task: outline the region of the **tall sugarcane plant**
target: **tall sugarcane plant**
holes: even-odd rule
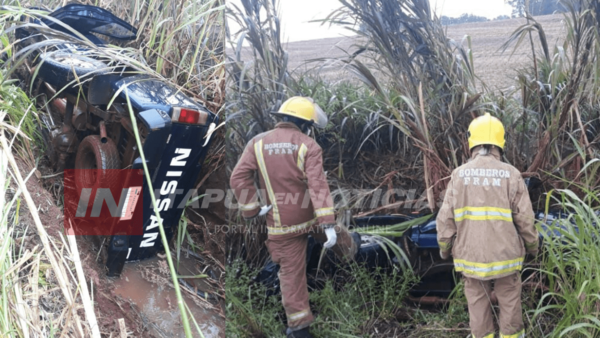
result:
[[[289,78],[287,67],[288,55],[283,47],[281,25],[276,0],[242,0],[240,7],[230,3],[228,10],[228,40],[231,44],[232,52],[228,54],[228,97],[226,105],[227,123],[227,158],[230,171],[237,161],[247,143],[252,137],[273,128],[275,121],[269,112],[276,111],[287,96],[287,85]],[[242,246],[251,258],[265,258],[263,242],[266,234],[256,230],[248,232],[243,236],[232,235],[228,241],[233,257]],[[229,218],[234,219],[241,216],[232,213]]]
[[[538,51],[532,46],[532,55],[535,62],[533,67],[522,70],[518,73],[518,88],[523,111],[520,119],[532,121],[535,126],[531,130],[535,136],[529,144],[525,144],[525,151],[530,154],[532,159],[527,164],[527,174],[538,176],[551,187],[559,188],[571,185],[567,182],[580,183],[580,171],[588,160],[599,157],[600,127],[600,113],[597,99],[600,89],[598,66],[600,51],[600,2],[588,0],[562,1],[568,11],[563,15],[567,33],[566,39],[551,50],[542,26],[533,17],[528,17],[528,21],[514,32],[502,48],[506,49],[514,45],[515,50],[523,41],[531,40],[530,32],[538,43]],[[600,180],[596,180],[596,186],[600,184]],[[574,187],[576,192],[584,192]],[[566,180],[556,179],[556,176]]]
[[[384,115],[383,123],[391,124],[406,136],[413,147],[406,148],[402,155],[410,162],[420,156],[429,209],[435,210],[447,183],[447,179],[452,169],[468,158],[468,148],[466,144],[466,128],[471,119],[484,109],[494,109],[493,104],[487,104],[480,98],[482,94],[478,91],[472,56],[469,49],[447,38],[442,25],[432,12],[427,0],[396,1],[378,0],[340,0],[343,6],[328,17],[326,21],[342,25],[356,33],[362,43],[351,57],[345,60],[348,69],[373,90],[389,114]]]

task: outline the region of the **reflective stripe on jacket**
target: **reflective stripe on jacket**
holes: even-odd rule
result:
[[[527,189],[519,171],[510,165],[500,161],[500,153],[493,149],[489,154],[481,155],[478,147],[473,150],[473,155],[470,161],[453,171],[443,203],[437,217],[437,233],[440,249],[444,251],[452,250],[456,271],[463,272],[466,276],[483,280],[499,278],[521,270],[526,250],[532,252],[537,251],[538,243],[538,233],[534,226],[534,216]]]
[[[272,130],[254,137],[247,145],[230,178],[230,184],[244,216],[251,217],[258,213],[259,206],[255,184],[255,174],[258,174],[261,193],[273,207],[267,216],[267,223],[270,239],[288,238],[307,231],[315,224],[330,224],[335,223],[333,203],[327,181],[323,170],[322,151],[319,145],[311,138],[300,131],[293,123],[281,122]]]

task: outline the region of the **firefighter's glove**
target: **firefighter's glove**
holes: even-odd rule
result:
[[[263,216],[267,214],[272,208],[272,205],[267,205],[265,206],[261,206],[261,207],[258,213],[253,216],[249,217],[245,217],[245,220],[249,221],[254,219],[259,216]]]
[[[529,250],[528,249],[527,254],[533,257],[536,257],[537,256],[539,251],[537,249],[535,250]]]
[[[537,241],[533,243],[525,243],[525,246],[527,254],[533,258],[534,258],[537,256],[539,249],[539,248],[541,245],[539,241]]]
[[[440,256],[442,260],[446,260],[450,258],[450,252],[449,250],[447,251],[440,250]]]
[[[538,253],[537,247],[536,250],[527,250],[525,260],[527,262],[531,262],[535,261],[536,257]]]
[[[328,249],[332,247],[336,244],[337,240],[337,235],[334,226],[331,226],[324,229],[327,240],[323,245],[324,247]]]
[[[258,216],[263,216],[267,214],[272,208],[272,205],[265,205],[260,208],[260,213],[259,211]]]

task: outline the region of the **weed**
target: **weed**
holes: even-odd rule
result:
[[[247,265],[238,259],[227,265],[226,272],[226,300],[227,304],[226,309],[226,327],[227,335],[233,337],[274,337],[281,336],[285,329],[283,322],[284,313],[280,298],[267,296],[268,292],[267,288],[263,285],[254,281],[259,271],[251,271]]]
[[[246,105],[232,104],[228,114],[235,130],[229,161],[233,165],[249,138],[272,127],[273,121],[268,114],[284,97],[294,95],[313,96],[328,114],[331,122],[325,130],[317,131],[315,137],[322,148],[330,187],[372,190],[388,187],[417,188],[428,193],[428,207],[433,210],[451,170],[469,159],[466,128],[474,116],[488,110],[501,119],[506,127],[505,160],[524,172],[523,177],[538,177],[542,183],[542,190],[530,192],[535,206],[544,205],[544,193],[554,189],[546,203],[546,210],[569,210],[573,216],[560,220],[550,229],[562,235],[546,238],[541,264],[534,272],[547,285],[543,292],[523,292],[523,305],[528,337],[594,337],[599,335],[600,299],[597,267],[600,263],[598,223],[600,118],[597,99],[600,86],[598,71],[600,6],[598,1],[578,0],[566,6],[567,39],[553,48],[548,43],[542,26],[532,18],[511,36],[506,46],[519,41],[540,42],[541,50],[532,49],[532,64],[519,72],[514,91],[495,93],[484,85],[481,91],[474,86],[477,80],[469,37],[466,46],[456,45],[449,41],[426,1],[341,0],[343,7],[330,15],[327,21],[360,28],[358,53],[346,52],[352,57],[339,60],[363,85],[351,81],[330,83],[312,75],[288,74],[286,52],[280,44],[279,18],[268,2],[247,0],[243,6],[256,9],[256,18],[263,5],[268,16],[242,27],[246,34],[261,38],[248,39],[252,53],[242,53],[243,39],[237,41],[231,86]],[[390,318],[384,307],[374,312],[372,298],[383,297],[356,284],[361,275],[357,273],[356,278],[341,284],[328,280],[323,289],[312,292],[311,300],[318,313],[314,335],[331,336],[367,336],[380,329],[370,321],[377,317],[379,324]],[[416,310],[407,323],[397,323],[408,337],[465,337],[469,332],[463,285],[459,283],[445,311]],[[259,261],[261,242],[253,240],[253,251],[247,250],[248,260]],[[257,335],[280,336],[282,326],[273,331],[257,331]],[[354,208],[354,201],[345,201],[343,208]],[[278,60],[277,67],[267,67],[271,60]],[[242,285],[237,297],[245,299]],[[237,326],[235,319],[227,328]],[[271,313],[270,320],[280,320]],[[238,21],[244,21],[239,10]]]
[[[111,70],[118,68],[117,63],[128,65],[137,71],[169,81],[190,96],[205,103],[208,108],[218,114],[223,103],[224,69],[222,44],[224,31],[223,16],[224,3],[220,0],[150,1],[125,1],[97,0],[93,4],[109,10],[119,17],[139,28],[138,38],[125,46],[109,43],[103,47],[96,46],[86,39],[74,43],[86,46],[97,56],[110,60]],[[16,149],[24,153],[23,159],[34,158],[27,137],[41,144],[38,128],[42,124],[35,114],[34,106],[14,80],[8,80],[8,76],[21,65],[33,50],[13,52],[14,45],[8,42],[14,40],[12,35],[16,27],[26,27],[32,24],[19,20],[26,17],[35,18],[47,17],[48,11],[25,9],[32,5],[41,8],[55,8],[68,2],[60,0],[34,1],[4,1],[0,14],[0,21],[3,31],[0,40],[9,62],[3,64],[0,93],[3,105],[0,110],[0,135],[7,131],[10,135],[20,133],[24,146],[19,148],[6,148],[2,151],[10,152]],[[25,337],[29,337],[29,330],[45,337],[48,324],[51,331],[66,332],[73,329],[75,323],[80,336],[84,336],[78,315],[64,318],[65,311],[57,321],[49,315],[47,324],[41,323],[36,304],[33,312],[2,316],[3,334],[15,329]],[[176,290],[183,325],[187,336],[192,337],[192,326],[202,336],[197,324],[188,322],[185,307],[179,291],[176,273],[171,260],[170,251],[166,250],[170,270]],[[0,263],[4,267],[12,262],[28,259],[17,255],[10,261],[12,250],[10,227],[0,221],[2,226],[0,242],[5,244]],[[6,300],[0,310],[6,313],[13,302],[22,307],[21,295],[12,293],[6,288],[13,287],[20,290],[19,283],[3,282],[2,297]],[[72,42],[76,39],[72,36],[54,31],[42,25],[37,28],[55,38]],[[184,225],[178,234],[178,251],[185,237],[190,238]],[[36,253],[37,260],[53,257],[53,252]],[[164,248],[169,246],[160,227]],[[8,175],[3,167],[0,173],[2,179]],[[25,285],[37,290],[37,282]],[[28,78],[21,85],[25,86],[34,82]],[[30,272],[14,269],[18,274],[23,275]],[[65,297],[69,300],[67,288],[63,286]],[[0,187],[0,193],[4,195],[6,187]],[[11,29],[4,30],[9,23]],[[136,137],[139,131],[135,128]],[[67,256],[61,252],[60,256]],[[0,214],[4,215],[5,209]]]
[[[380,270],[370,271],[365,267],[354,264],[340,271],[338,276],[327,280],[322,289],[310,290],[310,301],[316,321],[311,325],[311,331],[314,337],[344,337],[367,336],[383,321],[395,319],[396,312],[401,308],[411,286],[416,282],[416,278],[410,270],[393,269],[389,274]],[[238,259],[227,267],[227,295],[227,333],[233,337],[283,337],[285,316],[281,303],[281,296],[267,296],[271,293],[265,286],[254,281],[257,273]]]
[[[547,200],[548,208],[551,201],[558,203],[561,209],[569,212],[569,216],[556,221],[545,232],[544,245],[545,253],[542,261],[541,272],[547,277],[548,291],[542,295],[533,314],[534,320],[545,315],[553,318],[552,336],[561,337],[597,337],[600,333],[600,286],[597,275],[600,264],[600,210],[598,206],[600,189],[591,190],[581,187],[585,192],[584,197],[580,197],[570,190],[560,190],[549,194]]]

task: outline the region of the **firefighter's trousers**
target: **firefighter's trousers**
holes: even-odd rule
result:
[[[494,327],[493,318],[498,317],[491,304],[492,288],[492,281],[493,281],[493,289],[498,300],[499,310],[499,316],[500,338],[525,338],[521,306],[521,280],[520,273],[515,273],[508,276],[492,280],[481,280],[465,277],[465,293],[467,300],[470,319],[470,326],[473,338],[494,338]]]
[[[266,243],[269,252],[274,263],[278,264],[280,267],[279,275],[283,306],[285,310],[288,322],[288,326],[293,330],[298,330],[309,326],[314,320],[309,304],[309,295],[307,287],[306,266],[306,255],[308,239],[307,233],[281,240],[276,238],[270,237]],[[353,258],[358,248],[357,248],[349,232],[343,227],[336,226],[337,236],[337,240],[336,244],[332,249],[338,257],[345,260],[349,260]],[[325,233],[319,232],[310,233],[318,242],[322,243],[326,241]]]

